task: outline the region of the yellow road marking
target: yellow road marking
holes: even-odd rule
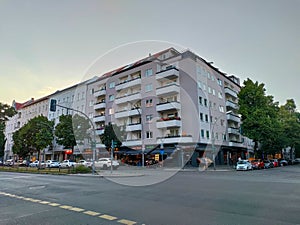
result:
[[[68,210],[71,210],[76,212],[80,212],[85,211],[85,209],[74,207],[73,207]]]
[[[89,215],[94,216],[100,215],[100,213],[92,211],[86,211],[82,213]]]
[[[0,195],[3,195],[15,198],[33,202],[43,204],[47,204],[54,207],[59,206],[60,208],[69,210],[77,212],[82,212],[85,214],[92,216],[97,216],[100,218],[108,220],[115,220],[119,218],[112,216],[106,214],[100,215],[101,213],[93,211],[85,211],[85,209],[70,206],[66,205],[62,205],[58,203],[52,203],[47,201],[37,200],[39,199],[27,198],[22,196],[18,196],[13,194],[11,194],[4,192],[0,192]],[[135,223],[137,222],[124,219],[123,219],[116,221],[118,222],[125,225],[132,225],[137,224]],[[98,216],[99,215],[101,216]]]
[[[121,219],[123,220],[118,220],[118,222],[126,225],[133,225],[137,223],[134,221],[127,220],[125,219]]]
[[[58,207],[65,209],[70,209],[74,207],[66,205],[62,205]]]
[[[101,218],[109,220],[115,220],[118,218],[113,216],[112,216],[104,214],[105,215],[98,216]]]
[[[54,206],[55,207],[61,205],[57,203],[49,203],[50,206]]]
[[[50,202],[46,201],[41,201],[38,203],[45,204],[50,204]]]

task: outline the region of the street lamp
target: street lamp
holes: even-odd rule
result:
[[[215,141],[214,128],[216,123],[223,115],[223,114],[221,115],[215,119],[214,123],[213,123],[211,132],[212,138],[212,153],[213,165],[213,169],[216,170],[215,154]],[[228,111],[227,110],[226,115],[232,113],[232,110]]]

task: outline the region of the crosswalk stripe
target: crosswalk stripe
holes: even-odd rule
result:
[[[132,225],[137,224],[135,223],[137,222],[124,219],[120,219],[122,220],[118,220],[118,222],[126,225]]]
[[[104,214],[105,215],[100,215],[99,217],[104,219],[111,220],[115,220],[118,218],[113,216],[112,216]]]

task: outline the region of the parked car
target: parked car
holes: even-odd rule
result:
[[[270,160],[273,164],[274,167],[278,167],[279,165],[278,159],[270,159]]]
[[[35,161],[30,163],[29,166],[30,167],[39,167],[39,162],[40,161],[36,160]],[[40,166],[43,167],[45,166],[45,162],[43,161],[41,161]]]
[[[4,166],[12,166],[14,164],[13,159],[9,159],[4,162]]]
[[[274,167],[273,163],[269,160],[265,160],[263,161],[264,163],[264,168],[267,168],[265,169],[269,168],[273,168]]]
[[[46,163],[46,167],[51,168],[59,168],[60,167],[60,163],[58,161],[54,160],[47,160]]]
[[[119,166],[119,162],[117,160],[113,160],[112,163],[110,158],[101,158],[97,161],[95,161],[95,167],[97,167],[103,169],[107,169],[111,167],[112,164],[113,168],[113,169],[117,169]]]
[[[78,160],[80,161],[76,164],[78,165],[82,165],[86,167],[92,167],[92,162],[91,162],[84,160]]]
[[[300,158],[296,158],[293,160],[293,164],[300,164]]]
[[[60,164],[61,167],[74,167],[76,164],[77,163],[71,160],[63,160]]]
[[[264,162],[263,161],[259,159],[256,159],[251,161],[252,167],[254,169],[264,169]]]
[[[246,171],[248,170],[252,170],[252,166],[250,162],[247,160],[241,160],[237,162],[236,168],[237,172],[238,170],[242,170]]]
[[[288,164],[287,160],[283,159],[280,159],[279,162],[280,166],[287,166]]]

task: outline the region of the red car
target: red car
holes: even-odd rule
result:
[[[278,159],[271,159],[269,160],[273,163],[274,167],[278,167],[279,165]]]
[[[252,167],[254,169],[264,169],[265,166],[263,161],[259,159],[256,159],[251,161]]]

